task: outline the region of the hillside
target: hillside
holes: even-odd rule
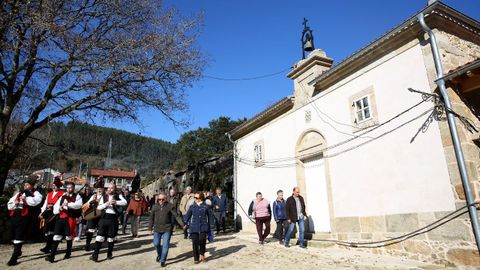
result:
[[[157,174],[163,170],[170,168],[176,159],[175,145],[165,141],[146,137],[120,130],[71,121],[67,123],[58,122],[51,124],[51,131],[43,130],[43,133],[47,132],[51,132],[51,136],[47,136],[49,143],[57,147],[49,147],[39,156],[35,160],[34,168],[50,167],[50,161],[53,168],[58,168],[62,171],[70,171],[77,172],[82,161],[82,170],[86,169],[87,163],[89,168],[103,168],[107,157],[109,141],[112,139],[112,169],[129,170],[137,169],[143,175],[148,175]]]

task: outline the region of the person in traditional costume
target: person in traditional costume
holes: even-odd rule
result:
[[[53,213],[53,207],[59,199],[63,196],[64,192],[63,190],[60,190],[63,184],[60,176],[56,176],[53,182],[51,187],[52,191],[48,193],[41,209],[41,213],[39,217],[43,219],[44,227],[43,226],[46,239],[46,244],[44,248],[40,249],[40,251],[46,254],[50,253],[52,248],[53,240],[55,225],[56,221],[55,216]]]
[[[112,182],[109,185],[105,195],[101,197],[99,203],[97,207],[98,210],[102,210],[102,214],[98,224],[98,233],[97,233],[94,252],[90,258],[93,261],[98,262],[98,258],[101,247],[106,240],[108,244],[107,255],[107,259],[109,260],[113,259],[113,254],[114,242],[118,232],[118,225],[119,227],[118,218],[119,213],[117,207],[118,206],[126,206],[127,202],[122,194],[118,194],[116,188],[116,184]]]
[[[67,247],[64,259],[70,259],[73,243],[73,239],[75,236],[76,219],[75,210],[82,208],[82,197],[78,194],[74,193],[75,185],[73,182],[65,182],[66,190],[65,192],[55,204],[53,208],[53,212],[56,216],[56,218],[53,241],[50,254],[45,259],[52,263],[55,262],[55,256],[60,242],[65,238],[67,243]]]
[[[42,202],[43,196],[37,191],[34,188],[37,179],[37,175],[31,175],[23,184],[23,188],[10,199],[7,204],[7,207],[10,212],[9,214],[12,224],[12,231],[14,248],[10,259],[7,263],[8,266],[13,266],[18,264],[18,259],[22,253],[22,246],[24,242],[27,231],[27,226],[32,214],[31,208],[37,206]]]

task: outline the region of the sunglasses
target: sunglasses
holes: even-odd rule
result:
[[[157,200],[161,201],[165,201],[165,199],[161,198]]]

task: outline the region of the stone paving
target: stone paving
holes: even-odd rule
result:
[[[257,244],[256,235],[249,233],[228,233],[217,236],[214,243],[207,243],[207,261],[197,265],[193,264],[191,241],[185,239],[179,230],[172,237],[166,269],[305,269],[448,269],[438,265],[433,265],[405,258],[382,255],[376,255],[359,251],[334,248],[323,249],[317,248],[302,249],[297,246],[286,248],[273,241],[264,245]],[[155,262],[156,255],[152,242],[152,236],[146,231],[145,218],[142,222],[142,228],[138,238],[133,238],[129,235],[120,235],[115,247],[113,260],[106,261],[106,248],[103,248],[99,257],[100,263],[94,263],[88,259],[91,253],[83,251],[84,239],[79,242],[74,242],[74,251],[71,258],[63,261],[65,243],[60,244],[59,251],[54,264],[44,261],[44,255],[38,250],[44,245],[40,243],[24,245],[23,255],[19,260],[20,264],[8,269],[67,269],[71,270],[84,269],[157,269],[161,266]],[[7,269],[6,264],[11,254],[12,246],[8,245],[0,245],[0,269]]]

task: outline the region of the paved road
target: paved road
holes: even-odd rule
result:
[[[190,240],[183,240],[183,236],[179,230],[172,238],[166,269],[305,269],[440,269],[440,267],[406,259],[393,257],[373,255],[360,252],[333,248],[325,249],[311,248],[304,250],[297,247],[286,248],[274,242],[263,245],[258,245],[255,234],[243,233],[228,233],[217,237],[214,243],[207,244],[207,262],[196,265],[193,262],[193,256]],[[110,269],[118,270],[122,269],[143,270],[161,268],[155,261],[156,254],[152,242],[152,236],[147,232],[144,218],[140,233],[140,237],[132,239],[129,235],[120,235],[114,251],[114,260],[106,261],[106,248],[102,249],[98,263],[94,263],[88,259],[91,253],[83,251],[84,241],[74,242],[74,251],[71,258],[63,261],[63,254],[65,247],[65,243],[60,244],[56,263],[52,264],[44,260],[44,255],[39,252],[43,244],[28,244],[23,247],[23,256],[19,259],[20,265],[8,269],[67,269],[71,270]],[[6,269],[6,263],[11,255],[12,247],[8,245],[0,245],[0,269]]]

